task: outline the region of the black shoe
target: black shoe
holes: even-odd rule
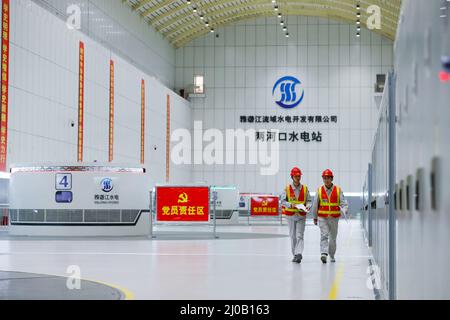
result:
[[[322,255],[321,258],[322,263],[325,264],[327,263],[327,256],[326,255]]]
[[[297,256],[294,256],[293,260],[291,261],[294,263],[298,262],[297,261]]]
[[[301,254],[297,256],[297,258],[296,263],[300,264],[301,263],[303,258]]]

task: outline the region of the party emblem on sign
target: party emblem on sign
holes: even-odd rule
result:
[[[262,205],[263,207],[267,207],[269,204],[268,200],[263,200]]]
[[[187,203],[188,203],[188,199],[189,199],[187,194],[185,193],[183,193],[179,195],[178,203],[180,204]]]
[[[274,86],[273,89],[272,95],[277,99],[276,103],[281,107],[287,109],[291,109],[297,107],[302,101],[304,97],[305,93],[303,88],[302,88],[300,80],[294,77],[287,76],[278,80]]]

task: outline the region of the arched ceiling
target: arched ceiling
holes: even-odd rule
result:
[[[172,43],[176,47],[182,47],[194,39],[210,32],[210,28],[217,28],[238,21],[251,18],[276,16],[278,12],[274,11],[274,4],[272,0],[192,0],[189,5],[188,0],[121,0],[138,13],[152,26]],[[356,5],[361,4],[361,22],[366,21],[369,16],[366,9],[372,5],[377,5],[381,8],[382,28],[374,31],[392,40],[395,38],[400,12],[401,0],[276,0],[279,10],[283,16],[296,15],[321,17],[348,22],[352,24],[356,24]],[[206,20],[209,24],[208,28],[205,24]],[[198,12],[193,12],[196,7]],[[199,18],[202,14],[204,19]]]

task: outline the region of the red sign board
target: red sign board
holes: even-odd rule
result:
[[[160,222],[210,222],[209,207],[209,187],[157,187],[156,191],[157,221]]]
[[[254,216],[279,216],[279,199],[278,197],[270,196],[257,196],[251,198],[251,215]]]

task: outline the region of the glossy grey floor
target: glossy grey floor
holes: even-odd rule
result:
[[[125,298],[123,293],[119,290],[102,284],[89,281],[80,281],[80,285],[79,289],[69,289],[68,284],[72,287],[73,285],[72,279],[62,277],[16,272],[6,272],[0,271],[0,300],[120,300]]]
[[[97,281],[121,289],[127,298],[135,299],[208,300],[248,299],[252,300],[267,299],[273,300],[284,299],[290,300],[311,299],[374,299],[374,292],[368,285],[369,250],[365,244],[360,223],[354,220],[348,223],[341,221],[339,230],[337,263],[324,265],[320,261],[319,243],[320,237],[318,228],[309,221],[306,231],[306,243],[303,263],[299,265],[291,263],[290,245],[287,227],[274,223],[266,225],[249,226],[244,223],[240,226],[219,226],[217,230],[221,239],[213,240],[209,233],[210,228],[196,228],[206,233],[194,235],[191,228],[158,226],[156,230],[159,237],[152,241],[146,238],[125,238],[115,239],[85,238],[79,239],[47,238],[43,239],[27,238],[10,238],[4,232],[0,238],[0,270],[68,277],[67,269],[71,266],[79,266],[82,279]]]

